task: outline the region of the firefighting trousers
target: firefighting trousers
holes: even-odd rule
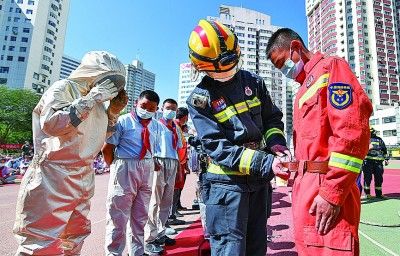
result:
[[[372,180],[372,176],[374,176],[375,191],[375,195],[377,196],[381,196],[382,194],[383,175],[384,171],[382,161],[370,160],[367,159],[363,161],[363,164],[362,169],[364,176],[364,190],[366,194],[371,194],[370,187]]]
[[[207,240],[209,238],[209,234],[206,227],[206,206],[205,201],[208,197],[210,188],[210,183],[206,178],[206,174],[205,172],[201,172],[200,174],[199,172],[198,189],[198,193],[197,197],[200,210],[200,216],[202,224],[203,232],[204,232],[204,236]]]
[[[243,256],[247,255],[256,256],[265,256],[267,243],[266,238],[266,219],[267,221],[266,206],[268,189],[266,180],[262,179],[258,179],[250,177],[232,177],[231,182],[210,181],[209,191],[201,191],[209,194],[202,195],[206,205],[206,223],[207,231],[210,237],[211,251],[211,256]]]
[[[154,163],[153,159],[145,159],[141,160],[129,159],[117,159],[111,166],[108,188],[107,203],[105,249],[105,256],[116,255],[121,256],[125,247],[126,242],[130,243],[130,255],[134,256],[139,255],[143,255],[144,251],[144,227],[148,218],[148,207],[151,195],[151,186],[154,173]],[[126,240],[126,229],[129,220],[131,236]]]
[[[152,183],[152,191],[150,203],[149,207],[148,220],[145,227],[145,242],[148,243],[152,242],[161,237],[164,236],[166,227],[165,226],[169,215],[173,200],[174,188],[175,182],[175,178],[179,163],[178,160],[165,158],[156,158],[161,167],[161,171],[155,172]]]
[[[94,171],[90,166],[78,168],[73,168],[45,161],[35,167],[29,168],[22,181],[17,201],[16,216],[16,220],[14,226],[14,233],[19,245],[16,255],[79,255],[85,238],[90,234],[91,230],[90,220],[87,217],[90,207],[90,203],[89,199],[93,196],[94,190]]]
[[[358,227],[360,219],[360,194],[355,182],[348,186],[352,186],[349,193],[340,209],[340,212],[331,230],[325,235],[319,235],[315,227],[316,220],[316,216],[308,213],[314,199],[318,194],[319,188],[325,178],[324,174],[304,172],[306,173],[297,172],[293,186],[292,201],[292,207],[296,249],[297,249],[298,255],[303,256],[315,255],[322,256],[342,256],[359,255],[359,248]]]

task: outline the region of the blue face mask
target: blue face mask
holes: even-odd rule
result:
[[[280,69],[283,74],[287,77],[291,79],[296,79],[298,75],[302,72],[304,65],[304,63],[302,59],[300,57],[300,60],[296,63],[293,62],[292,57],[292,51],[290,48],[290,58],[287,59],[284,64],[282,68]]]
[[[176,116],[176,111],[164,109],[163,112],[163,118],[167,120],[171,120],[175,118]]]
[[[138,106],[137,105],[136,112],[137,116],[142,119],[151,119],[155,114],[154,112],[150,112]]]

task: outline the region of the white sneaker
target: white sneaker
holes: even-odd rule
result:
[[[149,255],[159,255],[163,250],[163,248],[159,245],[153,242],[151,243],[145,244],[144,252]]]
[[[167,227],[165,231],[165,235],[172,235],[177,234],[177,231],[174,229],[170,227]]]

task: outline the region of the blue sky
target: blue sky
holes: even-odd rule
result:
[[[71,0],[70,10],[64,52],[68,55],[79,59],[89,50],[106,50],[114,54],[125,64],[130,63],[138,56],[143,63],[145,68],[156,74],[156,82],[155,89],[163,100],[168,97],[177,98],[179,70],[179,64],[188,61],[187,43],[190,33],[200,19],[209,16],[218,16],[219,6],[223,4],[242,7],[254,10],[270,15],[273,25],[289,27],[297,31],[306,41],[307,37],[307,31],[304,0],[250,0],[244,1],[234,0],[220,1],[204,0],[200,1],[180,0]]]

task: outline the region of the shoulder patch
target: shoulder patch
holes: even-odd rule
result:
[[[352,101],[352,88],[350,84],[342,83],[333,83],[328,86],[329,94],[329,101],[332,106],[337,109],[344,109],[351,105]]]
[[[201,94],[193,93],[193,95],[191,97],[191,103],[193,106],[198,107],[204,109],[206,108],[208,101],[208,97],[206,96]]]

